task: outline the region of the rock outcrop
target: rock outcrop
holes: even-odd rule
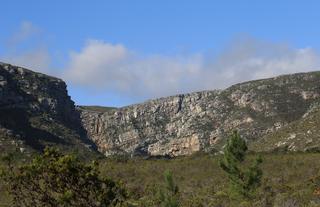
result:
[[[60,79],[52,77],[39,73],[34,72],[23,68],[4,63],[0,63],[0,136],[1,134],[0,146],[1,150],[18,149],[24,153],[28,149],[42,150],[47,145],[61,145],[62,147],[71,149],[74,148],[84,149],[92,143],[87,141],[81,124],[79,112],[75,108],[74,103],[68,95],[65,82]]]
[[[231,131],[236,129],[247,138],[249,142],[254,142],[263,136],[271,133],[303,117],[313,103],[320,98],[320,72],[311,72],[275,77],[275,78],[253,81],[237,84],[224,90],[206,91],[174,96],[148,101],[144,103],[116,109],[109,110],[105,112],[81,109],[81,116],[83,125],[92,141],[96,143],[98,150],[106,155],[124,153],[135,155],[167,155],[172,156],[185,155],[200,151],[220,151],[225,142],[227,136]]]

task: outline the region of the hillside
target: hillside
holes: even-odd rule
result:
[[[69,151],[78,151],[85,154],[90,154],[95,149],[95,145],[86,138],[85,132],[81,125],[79,112],[75,109],[74,104],[67,92],[66,85],[61,79],[56,78],[8,64],[0,63],[0,148],[1,152],[17,151],[25,154],[29,154],[36,151],[41,151],[46,145],[59,147]]]
[[[307,112],[301,119],[296,120],[284,127],[273,133],[265,135],[264,137],[251,145],[250,148],[255,151],[309,151],[320,152],[320,103],[315,103]]]
[[[280,76],[268,79],[252,81],[234,85],[224,90],[205,91],[162,98],[105,112],[81,109],[82,122],[90,138],[97,144],[99,151],[107,155],[125,153],[136,155],[165,155],[174,156],[191,154],[198,151],[220,151],[225,142],[226,138],[231,131],[237,129],[252,144],[266,135],[270,135],[284,127],[303,118],[320,96],[320,72],[310,72]],[[297,151],[305,149],[297,146]]]

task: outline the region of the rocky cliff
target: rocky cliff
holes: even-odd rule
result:
[[[41,150],[48,145],[53,145],[71,151],[77,151],[90,154],[97,149],[105,155],[119,154],[144,155],[167,155],[171,156],[186,155],[199,151],[220,151],[224,144],[229,133],[233,130],[238,130],[248,141],[252,150],[261,151],[268,151],[280,148],[288,150],[311,150],[320,149],[319,133],[320,99],[320,72],[315,72],[295,74],[237,84],[223,90],[206,91],[179,95],[148,101],[144,103],[120,108],[90,107],[81,107],[75,108],[74,103],[68,95],[65,83],[60,79],[8,64],[0,63],[0,151],[16,150],[25,153],[35,150]]]
[[[39,73],[34,72],[23,68],[4,63],[0,63],[0,134],[1,138],[0,143],[0,151],[5,151],[18,149],[23,152],[31,150],[41,150],[47,145],[51,145],[60,146],[66,149],[72,150],[77,149],[84,151],[93,144],[87,140],[81,124],[79,112],[75,108],[74,103],[67,93],[66,84],[62,80]]]
[[[236,129],[247,138],[249,143],[254,143],[262,138],[302,118],[320,97],[320,72],[311,72],[281,76],[269,79],[246,82],[232,86],[224,90],[206,91],[174,96],[148,101],[144,103],[116,109],[111,109],[104,112],[83,108],[81,110],[82,123],[92,141],[96,143],[100,152],[106,155],[124,153],[136,155],[165,155],[174,156],[190,154],[199,151],[219,151],[224,144],[227,136],[231,131]]]

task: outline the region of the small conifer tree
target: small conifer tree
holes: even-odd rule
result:
[[[261,156],[258,156],[252,164],[248,167],[244,166],[245,156],[248,149],[245,140],[241,138],[240,134],[235,130],[228,140],[226,145],[224,149],[224,153],[223,158],[220,162],[221,167],[228,175],[230,182],[231,186],[231,193],[235,193],[245,198],[252,198],[255,192],[257,187],[259,187],[261,181],[262,175],[262,170],[260,169],[260,165],[262,162]]]
[[[172,173],[169,171],[165,171],[164,176],[165,182],[165,186],[163,190],[160,190],[160,197],[159,199],[161,203],[161,207],[179,207],[179,191],[178,187],[175,183],[173,179]]]

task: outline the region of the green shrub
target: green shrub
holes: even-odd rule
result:
[[[47,148],[43,155],[38,156],[29,164],[25,164],[17,168],[13,167],[10,156],[5,158],[8,165],[7,169],[2,171],[1,176],[5,182],[7,190],[12,197],[12,206],[26,206],[41,207],[46,206],[51,207],[78,206],[88,206],[97,207],[118,206],[122,204],[126,198],[126,192],[117,183],[110,179],[106,178],[99,178],[98,164],[94,162],[90,165],[85,164],[72,155],[63,155],[56,150],[51,148]]]

